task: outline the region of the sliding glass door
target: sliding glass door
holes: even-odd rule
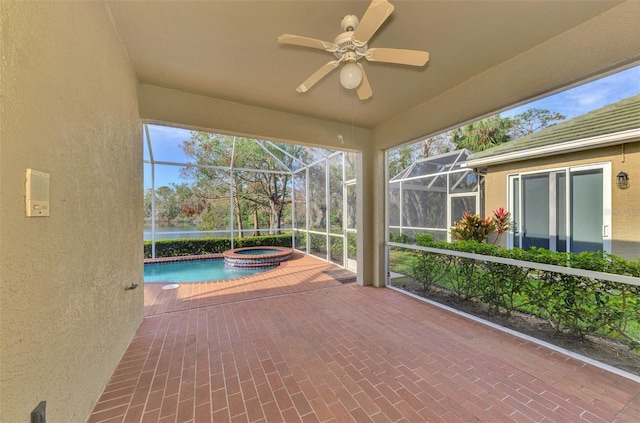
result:
[[[601,164],[594,166],[573,167],[539,172],[525,173],[509,176],[509,185],[510,205],[513,217],[513,228],[509,242],[510,246],[526,249],[533,247],[543,248],[555,251],[610,251],[610,164]]]
[[[544,248],[549,249],[550,223],[549,182],[549,174],[522,176],[522,200],[521,198],[522,209],[521,248],[526,249],[533,247]]]
[[[607,229],[603,223],[603,174],[602,169],[593,169],[583,171],[571,172],[570,195],[571,212],[570,221],[571,246],[570,250],[574,252],[603,250],[603,242]]]

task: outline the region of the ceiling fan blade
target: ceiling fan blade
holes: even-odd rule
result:
[[[372,90],[367,77],[363,66],[359,63],[356,63],[360,68],[362,72],[362,80],[360,84],[356,90],[358,96],[360,100],[366,100],[372,96]]]
[[[333,51],[337,49],[337,47],[334,43],[311,38],[300,36],[288,34],[284,34],[278,37],[277,41],[284,44],[289,44],[315,48],[328,51]]]
[[[319,69],[300,85],[296,90],[297,92],[302,93],[307,91],[334,69],[340,64],[340,61],[330,61]]]
[[[373,0],[365,12],[353,35],[354,40],[364,44],[368,42],[378,29],[386,20],[394,10],[394,6],[385,0]]]
[[[424,51],[399,49],[383,48],[371,48],[366,52],[365,57],[368,61],[374,61],[407,65],[418,66],[424,66],[429,59],[429,53]]]

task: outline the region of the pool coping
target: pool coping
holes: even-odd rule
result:
[[[270,246],[257,246],[253,247],[241,247],[226,251],[222,253],[225,261],[225,265],[238,268],[255,268],[268,267],[287,261],[293,256],[294,250],[288,247]],[[275,251],[271,254],[240,254],[239,251],[250,251],[253,250],[264,250]]]
[[[198,260],[215,259],[223,259],[223,253],[213,253],[211,254],[180,256],[144,259],[143,264],[152,263],[158,263],[180,261],[190,261],[190,260],[194,261]]]

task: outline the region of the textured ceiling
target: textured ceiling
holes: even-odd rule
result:
[[[255,106],[334,121],[352,122],[358,126],[371,128],[434,98],[473,77],[597,16],[620,3],[612,1],[393,1],[396,10],[369,42],[369,47],[389,47],[430,51],[430,62],[423,68],[366,62],[364,66],[373,90],[373,97],[365,101],[358,100],[354,92],[341,88],[336,70],[306,93],[296,93],[295,88],[318,68],[335,57],[329,53],[319,50],[276,43],[277,36],[288,33],[331,41],[341,32],[340,22],[343,15],[354,14],[361,18],[369,1],[119,1],[107,2],[117,30],[127,50],[140,82]]]

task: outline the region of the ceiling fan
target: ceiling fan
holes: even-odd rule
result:
[[[372,90],[362,65],[357,61],[363,58],[372,62],[382,62],[415,66],[424,66],[429,59],[429,53],[424,51],[386,48],[368,48],[367,44],[370,39],[391,14],[395,7],[386,0],[373,0],[364,14],[360,22],[355,15],[347,15],[342,19],[341,26],[344,32],[338,35],[333,42],[329,42],[311,38],[288,34],[284,34],[278,37],[278,42],[320,49],[334,54],[338,58],[327,63],[305,80],[296,90],[301,93],[306,92],[338,66],[342,66],[340,73],[340,81],[342,86],[348,89],[355,89],[360,100],[366,100],[372,96]]]

